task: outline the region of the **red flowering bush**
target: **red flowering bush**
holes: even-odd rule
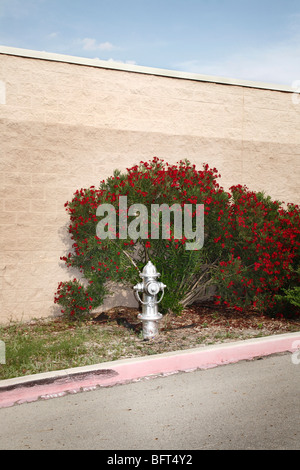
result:
[[[178,312],[204,294],[206,286],[213,284],[216,291],[216,304],[224,303],[240,310],[252,305],[263,311],[280,306],[278,298],[285,290],[298,285],[300,211],[298,206],[290,205],[284,210],[279,203],[239,185],[230,188],[230,193],[225,192],[217,183],[218,171],[206,165],[199,171],[187,161],[181,161],[176,165],[171,165],[156,158],[148,162],[141,162],[123,173],[116,170],[113,175],[100,183],[99,188],[77,189],[72,201],[65,203],[70,219],[69,232],[73,241],[72,250],[67,256],[61,257],[67,266],[78,269],[84,276],[84,284],[76,280],[60,283],[55,299],[67,316],[77,317],[87,314],[94,308],[102,304],[112,282],[116,285],[122,283],[131,287],[140,281],[139,274],[149,259],[154,263],[167,287],[160,309],[162,313],[170,310]],[[204,242],[201,250],[186,249],[191,241],[183,230],[179,234],[175,222],[178,212],[183,216],[182,209],[187,207],[193,233],[197,230],[197,203],[204,206]],[[150,208],[164,205],[175,208],[168,222]],[[121,197],[125,196],[128,210],[124,211]],[[106,229],[99,238],[99,222]],[[107,216],[103,220],[104,212],[98,212],[99,206],[106,210]],[[141,203],[147,212],[146,217],[141,215]],[[128,226],[134,227],[134,236],[130,236]],[[158,230],[159,236],[153,237],[152,228]]]
[[[71,293],[78,291],[67,287],[71,285],[63,283],[56,294],[55,301],[62,306],[66,315],[77,315],[86,312],[102,303],[111,282],[122,283],[131,286],[140,281],[139,274],[149,259],[154,263],[167,287],[160,309],[163,313],[170,309],[178,313],[186,305],[190,304],[205,284],[211,282],[210,270],[217,265],[224,247],[215,243],[214,238],[222,236],[222,228],[227,219],[228,195],[217,183],[218,171],[203,164],[203,170],[198,170],[187,161],[182,161],[175,165],[170,165],[155,157],[151,162],[143,162],[128,169],[125,175],[116,170],[113,176],[100,183],[99,189],[93,188],[77,190],[72,201],[65,204],[70,217],[69,232],[73,241],[73,251],[61,259],[70,267],[77,267],[87,281],[80,292],[84,293],[79,302],[74,302]],[[181,234],[176,233],[174,222],[176,215],[171,213],[170,222],[164,224],[161,215],[154,220],[154,215],[151,211],[152,204],[166,204],[170,207],[176,205],[177,210],[189,204],[191,227],[195,232],[197,223],[196,204],[203,204],[205,221],[204,228],[204,247],[199,250],[186,249],[189,242],[183,230]],[[115,220],[115,228],[107,228],[107,238],[97,236],[97,226],[100,220],[96,209],[103,204],[109,204],[114,208]],[[120,196],[127,196],[127,206],[135,208],[134,204],[143,204],[148,210],[147,222],[133,214],[121,214]],[[157,229],[166,231],[167,235],[163,238],[162,233],[156,238],[151,237],[150,229],[152,222],[157,225]],[[136,225],[137,236],[134,240],[124,229],[124,223]],[[79,306],[75,311],[74,304]]]
[[[232,193],[227,230],[217,243],[226,243],[229,252],[227,258],[221,261],[215,276],[219,291],[217,303],[223,302],[227,305],[231,305],[241,311],[246,307],[252,305],[265,312],[289,313],[296,313],[295,309],[289,309],[289,312],[284,312],[283,304],[279,300],[280,295],[286,288],[299,284],[299,274],[296,269],[299,265],[300,227],[300,211],[298,206],[290,204],[284,209],[281,204],[262,194],[250,191],[245,187],[238,185],[230,188]]]

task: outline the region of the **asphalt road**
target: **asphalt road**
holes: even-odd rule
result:
[[[293,363],[291,354],[287,353],[257,360],[241,362],[211,369],[180,373],[163,377],[146,379],[133,383],[94,390],[47,400],[0,409],[0,449],[48,449],[159,450],[271,449],[300,450],[300,364]]]

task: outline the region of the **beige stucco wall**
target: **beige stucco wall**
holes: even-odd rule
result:
[[[174,163],[183,158],[187,158],[200,167],[204,161],[219,170],[222,176],[220,182],[226,188],[233,184],[245,184],[251,189],[264,191],[273,197],[289,202],[299,203],[300,113],[300,99],[291,90],[260,88],[240,82],[216,83],[197,77],[163,75],[155,71],[125,66],[105,68],[96,61],[86,61],[87,65],[65,61],[61,56],[58,61],[44,54],[37,54],[35,58],[26,57],[27,53],[3,53],[0,47],[0,118],[1,140],[0,152],[1,210],[1,262],[0,293],[1,297],[0,322],[49,316],[59,312],[53,301],[53,296],[59,281],[73,277],[59,260],[71,248],[67,230],[68,219],[64,205],[78,188],[96,185],[116,168],[124,169],[140,161],[157,156]],[[120,296],[109,303],[133,302]]]

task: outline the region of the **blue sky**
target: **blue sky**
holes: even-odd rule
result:
[[[151,67],[250,80],[291,85],[300,79],[300,0],[84,0],[0,0],[0,45],[106,60],[111,60]]]

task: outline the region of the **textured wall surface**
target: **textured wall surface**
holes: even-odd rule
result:
[[[282,201],[299,203],[300,103],[288,92],[177,78],[96,67],[11,55],[0,53],[0,113],[1,145],[0,149],[1,213],[1,275],[0,279],[1,295],[0,322],[48,316],[59,312],[52,299],[59,282],[79,273],[69,273],[59,259],[68,252],[71,246],[67,231],[68,219],[64,206],[77,189],[96,185],[116,168],[123,169],[141,161],[157,156],[173,163],[187,157],[200,168],[203,162],[217,168],[221,174],[220,184],[227,188],[233,184],[246,184],[250,189],[261,190]],[[111,300],[110,305],[133,301],[120,291],[119,297]]]

